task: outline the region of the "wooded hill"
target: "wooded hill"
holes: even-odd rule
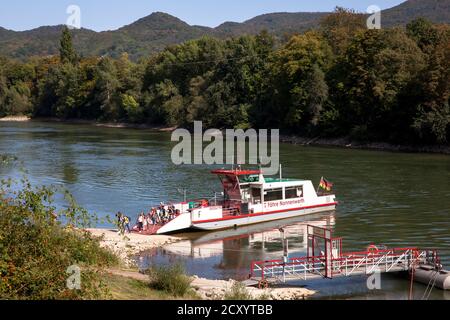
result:
[[[192,26],[175,17],[165,13],[156,12],[133,23],[113,31],[97,32],[86,29],[77,30],[73,32],[74,46],[81,56],[110,56],[116,58],[126,52],[134,62],[139,58],[153,53],[162,51],[168,45],[177,44],[206,35],[223,38],[248,34],[256,35],[265,29],[276,37],[286,39],[296,33],[302,33],[308,30],[319,28],[320,20],[329,13],[320,12],[304,13],[274,13],[258,16],[242,23],[226,22],[215,28]],[[0,54],[7,57],[24,59],[33,56],[45,56],[58,54],[59,38],[64,26],[43,26],[32,30],[19,32],[4,29],[0,27]],[[384,27],[391,27],[397,25],[405,26],[409,22],[419,17],[423,17],[434,23],[450,23],[450,0],[409,0],[398,6],[382,11],[382,23]]]

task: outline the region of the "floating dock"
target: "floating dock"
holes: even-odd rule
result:
[[[410,272],[412,280],[445,290],[450,290],[450,272],[443,270],[437,250],[421,250],[417,248],[382,248],[372,245],[366,251],[358,252],[342,252],[342,238],[333,238],[331,230],[308,225],[308,256],[288,258],[287,249],[287,243],[285,243],[285,255],[282,260],[253,261],[251,265],[250,278],[243,284],[250,286],[266,287],[270,284],[281,283],[292,280],[309,280],[325,278],[348,277],[352,276],[369,275],[376,273],[387,273]]]
[[[428,265],[422,265],[414,269],[414,281],[424,284],[428,286],[432,286],[444,290],[450,290],[450,271],[437,269],[432,266]]]

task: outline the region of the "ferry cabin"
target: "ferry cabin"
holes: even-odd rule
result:
[[[223,229],[263,222],[288,218],[325,211],[334,210],[337,204],[334,195],[318,196],[311,181],[285,179],[265,178],[260,170],[216,170],[211,173],[218,175],[221,181],[223,189],[223,199],[215,199],[210,201],[202,200],[187,204],[178,204],[181,213],[179,217],[159,230],[158,233],[174,232],[183,227],[205,230],[212,230]]]

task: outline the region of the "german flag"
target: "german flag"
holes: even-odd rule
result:
[[[330,182],[324,178],[322,176],[322,178],[320,182],[319,187],[320,188],[329,192],[331,191],[334,184]]]

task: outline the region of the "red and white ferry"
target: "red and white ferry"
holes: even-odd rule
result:
[[[300,180],[265,178],[261,170],[243,170],[239,169],[227,170],[226,169],[211,171],[220,178],[224,190],[220,200],[216,198],[209,200],[205,199],[174,204],[175,208],[180,214],[174,219],[157,230],[157,234],[175,233],[188,229],[194,229],[207,231],[224,229],[276,220],[280,220],[319,212],[335,210],[337,203],[335,195],[318,195],[311,181]]]

